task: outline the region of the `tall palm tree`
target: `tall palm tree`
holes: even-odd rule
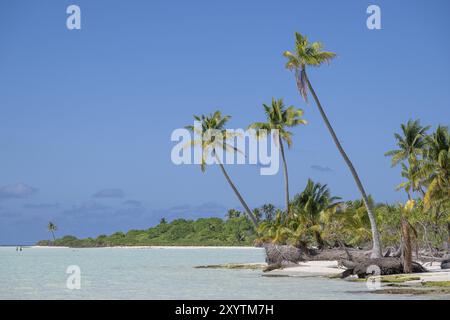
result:
[[[335,53],[322,50],[324,46],[319,42],[310,43],[307,37],[295,32],[295,52],[285,51],[283,55],[287,58],[286,68],[295,71],[295,77],[298,89],[301,95],[306,102],[308,101],[307,96],[308,90],[314,98],[318,109],[335,144],[348,167],[362,196],[370,220],[373,246],[371,254],[371,258],[379,258],[382,256],[380,238],[373,209],[369,201],[365,190],[355,168],[344,150],[329,120],[307,75],[306,70],[306,66],[320,66],[325,62],[329,63],[336,55]]]
[[[190,146],[202,146],[201,169],[203,173],[206,168],[207,158],[210,153],[215,157],[217,163],[230,186],[236,195],[248,216],[251,220],[256,228],[258,227],[258,221],[239,192],[226,171],[221,159],[217,155],[217,150],[221,149],[226,152],[236,152],[237,150],[227,142],[229,138],[234,138],[230,133],[226,131],[225,126],[231,117],[229,116],[223,116],[219,110],[208,116],[203,115],[199,116],[194,116],[195,120],[201,123],[200,131],[199,129],[191,125],[185,127],[200,136],[198,140],[191,140]],[[213,133],[220,133],[222,139],[220,139]]]
[[[386,152],[385,156],[392,156],[391,163],[393,167],[401,163],[402,167],[402,176],[408,180],[397,186],[396,190],[404,189],[408,197],[408,201],[412,201],[412,193],[421,189],[421,180],[419,176],[420,169],[419,157],[424,154],[426,143],[426,132],[430,126],[422,127],[419,120],[410,120],[405,124],[401,124],[402,134],[395,133],[398,149]],[[410,273],[412,269],[412,255],[410,231],[410,227],[405,209],[401,211],[402,251],[402,256],[404,263],[404,273]],[[407,166],[403,163],[406,160],[409,166]]]
[[[285,199],[287,216],[290,216],[290,211],[289,206],[290,202],[289,197],[289,189],[288,170],[283,141],[284,143],[285,141],[289,149],[292,145],[292,133],[286,129],[299,125],[306,125],[307,121],[301,118],[303,115],[303,110],[297,109],[293,106],[286,107],[284,104],[282,99],[278,99],[272,98],[271,105],[263,104],[265,112],[267,118],[267,122],[256,122],[250,125],[249,128],[256,129],[261,133],[263,129],[267,133],[271,132],[271,130],[275,130],[275,141],[279,144],[281,157],[282,157],[285,183]],[[257,134],[258,138],[265,135]]]
[[[305,189],[300,194],[296,195],[291,205],[296,209],[297,214],[305,216],[305,221],[307,221],[307,228],[318,229],[320,215],[326,210],[339,205],[336,201],[342,198],[331,196],[330,191],[326,184],[315,183],[310,179],[308,179]],[[320,234],[319,230],[314,230],[314,236],[319,247],[323,247],[324,243]]]
[[[56,240],[54,232],[57,231],[57,227],[53,222],[49,222],[47,226],[47,230],[50,232],[51,232],[54,242]]]

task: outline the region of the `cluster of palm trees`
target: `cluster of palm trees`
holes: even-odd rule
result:
[[[309,42],[307,37],[295,32],[295,46],[294,51],[287,51],[282,54],[287,58],[286,69],[294,71],[297,87],[303,99],[308,103],[308,93],[311,94],[331,136],[338,150],[342,156],[350,171],[360,192],[370,224],[372,243],[372,258],[381,258],[381,244],[377,224],[371,203],[356,170],[342,146],[307,75],[307,67],[312,66],[316,67],[329,62],[337,55],[332,52],[324,51],[322,43],[318,42]],[[284,143],[290,146],[292,142],[292,133],[286,129],[302,124],[306,124],[306,120],[302,119],[303,111],[292,106],[286,108],[281,99],[273,99],[271,105],[263,105],[268,121],[255,123],[249,126],[258,130],[277,129],[279,133],[277,139],[282,159],[285,182],[286,215],[289,219],[293,217],[289,195],[288,169],[285,156]],[[248,216],[256,227],[258,227],[258,220],[230,178],[223,164],[217,156],[216,150],[220,149],[235,152],[233,147],[212,137],[208,139],[202,139],[198,141],[192,141],[192,145],[202,145],[203,153],[201,168],[205,171],[206,156],[210,151],[214,155],[226,179],[236,195]],[[201,132],[197,132],[201,138],[209,130],[219,130],[226,141],[227,135],[225,125],[231,116],[222,116],[221,112],[217,111],[210,115],[194,116],[196,120],[202,123]],[[190,130],[195,131],[194,126],[187,126]],[[312,228],[303,225],[302,228]]]
[[[330,191],[326,184],[316,183],[308,179],[304,190],[295,196],[290,204],[291,216],[286,215],[283,211],[278,210],[275,219],[262,221],[258,229],[260,237],[258,241],[293,245],[300,248],[307,249],[310,245],[315,245],[319,248],[338,246],[345,250],[349,246],[357,246],[364,245],[369,242],[371,238],[370,224],[364,202],[360,200],[343,202],[340,197],[332,196]],[[369,198],[368,200],[372,205],[373,201]]]
[[[401,133],[396,133],[395,137],[398,149],[387,151],[385,155],[391,157],[392,166],[402,165],[401,175],[405,180],[397,186],[396,190],[404,190],[408,198],[408,203],[402,211],[401,223],[402,227],[402,233],[403,255],[406,262],[405,272],[411,272],[411,260],[412,255],[410,229],[417,233],[414,225],[421,224],[424,228],[424,233],[427,237],[427,227],[425,223],[427,216],[434,216],[433,230],[438,230],[438,224],[447,217],[447,230],[450,237],[450,222],[449,218],[450,196],[450,134],[447,127],[438,126],[434,133],[428,134],[430,126],[422,126],[419,120],[410,120],[405,124],[401,124]],[[413,223],[411,216],[414,209],[424,214]],[[426,238],[425,242],[430,242]]]

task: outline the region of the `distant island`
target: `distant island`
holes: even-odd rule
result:
[[[75,236],[69,235],[53,240],[42,240],[37,243],[38,246],[61,246],[82,248],[93,247],[134,246],[251,246],[256,238],[256,234],[250,221],[243,216],[226,219],[225,220],[218,218],[203,218],[196,220],[177,219],[169,222],[162,218],[159,224],[146,230],[131,230],[127,232],[116,232],[110,235],[101,235],[95,238],[90,238],[79,239]]]

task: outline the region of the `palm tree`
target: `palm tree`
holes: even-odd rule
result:
[[[447,127],[442,126],[438,126],[435,132],[427,138],[428,143],[428,147],[425,153],[423,166],[421,169],[421,176],[426,179],[428,186],[424,199],[425,208],[430,208],[431,204],[439,205],[446,201],[450,198],[450,134]]]
[[[436,222],[442,216],[449,214],[450,204],[450,134],[447,127],[442,126],[438,126],[435,132],[431,135],[427,137],[427,149],[424,155],[423,163],[420,174],[427,184],[427,190],[424,197],[423,202],[425,210],[433,209]],[[448,237],[447,246],[450,247],[450,219],[447,219],[447,225]]]
[[[258,230],[258,234],[263,235],[259,238],[263,242],[271,241],[272,243],[281,244],[285,244],[288,237],[293,231],[290,228],[286,227],[286,216],[284,212],[280,209],[276,209],[274,213],[274,218],[270,220],[265,220],[259,225]]]
[[[226,131],[225,126],[231,117],[229,116],[223,116],[219,110],[208,116],[203,115],[199,116],[194,116],[195,120],[201,123],[201,128],[199,129],[193,126],[186,126],[186,128],[198,134],[200,138],[197,140],[190,140],[190,146],[202,146],[201,169],[203,173],[206,168],[207,158],[209,154],[213,155],[222,172],[230,186],[236,195],[248,216],[251,220],[257,229],[258,223],[256,218],[230,178],[221,160],[217,155],[217,150],[221,149],[224,151],[236,152],[238,150],[226,142],[231,138],[235,138],[230,133]],[[221,139],[215,134],[218,133],[221,135]]]
[[[253,214],[257,220],[258,224],[260,222],[262,217],[262,213],[260,209],[261,208],[257,208],[253,209]]]
[[[295,196],[292,205],[296,209],[297,214],[305,216],[306,227],[315,229],[314,234],[317,243],[320,248],[323,247],[324,243],[320,234],[321,227],[319,224],[320,215],[326,210],[339,205],[336,201],[342,199],[338,197],[332,197],[326,184],[322,185],[319,183],[315,183],[310,179],[308,179],[307,184],[303,192]]]
[[[320,217],[320,221],[324,227],[321,234],[324,239],[331,241],[335,241],[346,253],[349,260],[354,260],[347,248],[347,245],[354,245],[356,246],[370,239],[370,229],[366,227],[369,224],[363,203],[358,201],[337,205],[324,210]]]
[[[392,156],[391,163],[393,167],[401,163],[402,167],[402,176],[408,180],[396,186],[396,190],[404,189],[408,197],[408,201],[412,201],[412,193],[421,189],[421,180],[419,176],[420,168],[419,158],[424,152],[426,144],[426,132],[430,126],[422,127],[419,120],[410,120],[405,124],[401,124],[402,134],[395,133],[398,149],[386,152],[385,156]],[[404,210],[401,210],[402,250],[402,257],[404,261],[404,273],[410,273],[412,269],[412,255],[410,231],[410,226]],[[402,161],[407,160],[409,166],[406,166]]]
[[[413,199],[413,192],[419,191],[423,192],[422,187],[422,180],[420,174],[420,167],[416,165],[407,166],[403,162],[401,165],[402,167],[401,176],[407,180],[396,186],[396,191],[403,189],[406,193],[409,201]]]
[[[49,222],[47,226],[47,230],[50,232],[51,232],[54,242],[56,240],[54,232],[57,231],[57,227],[53,222]]]
[[[285,154],[283,140],[287,145],[289,149],[292,145],[292,133],[285,129],[300,125],[305,125],[307,124],[306,120],[302,119],[303,110],[297,109],[293,106],[286,107],[284,104],[282,99],[278,99],[272,98],[271,106],[264,104],[263,105],[267,119],[267,122],[255,122],[248,127],[250,128],[259,130],[258,131],[257,137],[262,137],[266,134],[258,134],[263,132],[268,133],[274,130],[276,144],[277,142],[280,147],[280,151],[283,163],[285,186],[285,199],[287,216],[290,216],[289,203],[290,205],[289,194],[288,169]]]
[[[335,53],[322,50],[324,46],[319,42],[309,43],[307,37],[295,32],[295,52],[286,51],[283,55],[289,60],[286,64],[286,68],[295,71],[295,77],[298,89],[303,98],[307,103],[307,91],[311,93],[316,103],[318,109],[331,135],[334,142],[347,165],[351,173],[362,196],[370,220],[373,246],[371,254],[371,258],[379,258],[382,256],[380,238],[373,210],[361,181],[352,163],[343,148],[317,96],[307,75],[306,70],[306,66],[319,66],[325,62],[329,63],[336,55]]]
[[[274,205],[269,203],[270,204],[264,204],[261,208],[261,209],[264,214],[264,219],[268,221],[272,221],[275,215],[275,207]]]
[[[239,218],[241,216],[241,212],[237,210],[233,209],[230,209],[228,210],[226,215],[227,219]]]
[[[410,165],[415,164],[418,160],[419,156],[423,155],[427,141],[426,140],[426,132],[431,126],[422,127],[419,120],[414,120],[414,121],[410,119],[406,124],[402,124],[401,126],[403,137],[401,134],[397,133],[394,134],[397,142],[398,149],[389,151],[385,153],[385,156],[392,156],[392,166],[395,166],[402,161],[407,160]]]

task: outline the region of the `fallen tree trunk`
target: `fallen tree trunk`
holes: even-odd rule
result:
[[[369,259],[354,261],[344,260],[340,260],[339,263],[348,269],[340,277],[346,277],[351,274],[356,275],[360,278],[366,278],[367,276],[374,275],[375,270],[380,272],[375,275],[384,275],[399,274],[403,273],[404,268],[402,259],[390,257],[385,258],[373,259]],[[419,273],[427,271],[422,265],[416,262],[412,262],[411,267],[413,273]]]
[[[441,263],[441,269],[450,269],[450,259],[445,259],[447,260],[443,260]]]
[[[293,263],[297,263],[305,260],[306,253],[299,248],[289,245],[279,245],[268,243],[263,245],[265,249],[266,253],[266,261],[268,265],[279,265]]]
[[[349,248],[341,249],[343,248],[332,248],[334,249],[314,250],[309,250],[309,254],[305,258],[305,260],[317,261],[322,260],[326,261],[343,260],[361,260],[368,259],[370,255],[370,251],[367,251]],[[351,257],[351,259],[348,258]]]
[[[301,261],[317,261],[321,260],[325,261],[352,260],[361,260],[368,259],[371,251],[360,250],[346,247],[342,248],[323,249],[321,250],[316,249],[298,248],[291,245],[278,245],[270,243],[266,243],[261,246],[265,248],[266,254],[266,262],[269,264],[286,263],[288,262],[293,263],[297,263]]]

